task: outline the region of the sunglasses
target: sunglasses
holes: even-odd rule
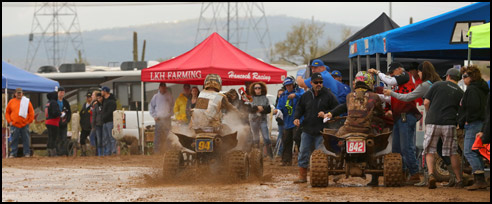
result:
[[[324,82],[322,81],[313,81],[314,84],[322,84]]]
[[[254,89],[261,89],[261,87],[254,87]]]
[[[465,74],[463,75],[462,76],[463,80],[464,79],[469,77],[469,75]]]

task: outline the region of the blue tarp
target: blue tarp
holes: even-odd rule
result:
[[[51,92],[56,90],[56,87],[60,87],[59,82],[39,76],[16,67],[2,60],[2,89],[15,89],[19,87],[23,89],[23,91],[42,92]]]
[[[479,2],[436,16],[405,26],[370,36],[350,42],[349,58],[359,55],[372,55],[378,53],[384,54],[392,52],[394,57],[401,57],[455,59],[467,59],[468,40],[467,33],[469,28],[474,25],[478,25],[490,22],[490,2]],[[490,59],[490,50],[488,50],[488,54],[484,53],[480,54],[476,52],[478,58]]]

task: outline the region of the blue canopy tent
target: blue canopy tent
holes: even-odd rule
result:
[[[19,87],[23,89],[23,91],[42,92],[51,92],[56,90],[56,87],[60,86],[58,82],[53,80],[42,77],[24,70],[18,68],[2,60],[2,89],[9,89],[13,90]]]
[[[471,26],[478,25],[490,22],[490,2],[479,2],[436,16],[405,26],[374,35],[354,41],[350,42],[349,58],[368,55],[380,54],[387,55],[388,60],[388,64],[392,61],[392,57],[420,58],[433,59],[454,59],[467,60],[468,42],[467,32]],[[474,52],[474,59],[481,60],[490,60],[490,48]]]
[[[5,108],[7,107],[8,99],[8,95],[7,90],[13,90],[20,87],[23,91],[40,92],[51,92],[57,90],[57,87],[59,87],[59,82],[51,80],[23,70],[16,67],[2,60],[2,88],[5,92]],[[5,142],[5,147],[4,151],[8,149],[8,142]],[[2,121],[6,123],[6,119]],[[7,132],[6,135],[10,135]]]

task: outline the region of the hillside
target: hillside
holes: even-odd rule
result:
[[[145,59],[149,60],[168,59],[186,52],[193,48],[198,24],[198,19],[194,19],[172,23],[157,23],[138,26],[86,31],[82,33],[83,42],[87,61],[93,65],[98,65],[107,66],[109,62],[120,62],[132,60],[132,40],[134,31],[138,33],[138,51],[140,59],[142,50],[143,40],[147,41],[146,48]],[[6,37],[2,37],[2,59],[22,68],[25,66],[28,44],[28,34]],[[285,39],[292,26],[302,21],[310,21],[308,20],[285,16],[267,16],[272,47],[275,43]],[[341,32],[343,28],[348,26],[341,24],[328,23],[324,21],[315,21],[315,23],[324,23],[324,38],[319,40],[320,44],[326,42],[327,35],[339,43],[341,42]],[[249,37],[249,43],[246,48],[240,48],[255,57],[268,61],[267,56],[261,51],[263,50],[254,33],[250,30]],[[47,63],[47,56],[43,48],[41,46],[36,56],[35,65],[31,71],[35,71],[41,66]],[[67,48],[65,60],[68,63],[72,63],[76,57],[70,44]],[[350,27],[354,32],[361,28]],[[225,34],[219,33],[225,38]]]

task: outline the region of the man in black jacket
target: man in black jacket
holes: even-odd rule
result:
[[[62,115],[59,122],[59,137],[57,138],[56,147],[56,151],[58,156],[64,155],[68,156],[68,150],[67,145],[68,147],[67,132],[67,124],[70,122],[71,118],[71,110],[69,102],[64,98],[65,94],[65,90],[62,86],[58,90],[58,97],[57,102],[59,106]]]
[[[323,138],[320,133],[323,129],[323,120],[324,114],[338,105],[338,102],[336,97],[330,90],[323,86],[323,79],[320,73],[314,73],[311,77],[311,81],[312,89],[309,90],[302,95],[295,109],[294,125],[300,126],[300,118],[304,115],[304,119],[302,123],[303,128],[301,138],[300,152],[298,157],[299,175],[299,179],[293,182],[296,183],[303,183],[307,182],[307,170],[311,153],[316,149],[322,148]]]
[[[92,128],[91,125],[91,109],[92,93],[88,92],[86,96],[86,103],[82,105],[81,109],[79,113],[80,117],[80,124],[81,130],[80,139],[81,151],[81,156],[86,156],[87,147],[86,144],[87,137],[90,133]]]
[[[113,94],[110,93],[110,89],[107,87],[102,87],[102,91],[101,92],[104,99],[102,107],[103,132],[103,155],[106,156],[114,154],[116,154],[116,141],[113,137],[112,135],[113,123],[113,113],[116,109],[117,105],[116,104],[116,100]]]

